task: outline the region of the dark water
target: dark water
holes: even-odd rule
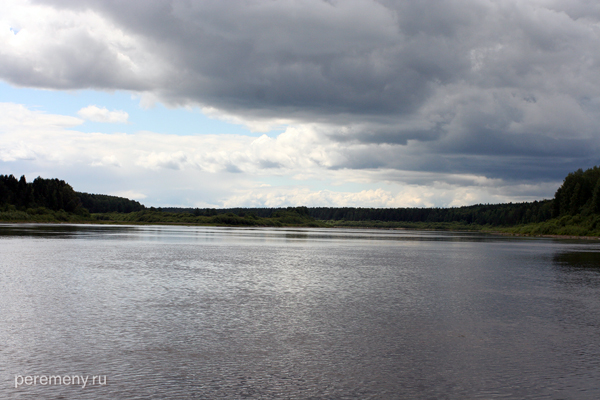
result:
[[[478,234],[404,231],[293,229],[235,229],[192,227],[138,227],[30,225],[0,225],[0,399],[88,399],[245,398],[286,399],[600,399],[600,244],[594,242],[518,239]],[[24,384],[25,377],[55,376],[54,384]],[[56,377],[89,376],[87,386],[61,381],[56,385]]]

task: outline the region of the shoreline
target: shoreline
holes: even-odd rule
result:
[[[516,233],[500,232],[494,231],[493,233],[504,236],[526,237],[537,238],[547,238],[570,239],[575,239],[596,240],[600,240],[600,236],[586,236],[564,235],[552,235],[548,234],[536,235]]]
[[[394,230],[411,231],[437,231],[442,232],[483,233],[501,236],[507,236],[529,238],[544,238],[574,240],[600,240],[600,236],[553,235],[549,234],[535,235],[519,233],[514,233],[491,230],[475,229],[447,229],[400,227],[377,227],[343,226],[339,225],[329,226],[316,226],[288,225],[284,226],[262,225],[231,225],[209,224],[203,224],[168,222],[153,222],[109,221],[0,221],[0,225],[6,224],[15,225],[38,224],[71,225],[97,225],[144,226],[152,225],[161,226],[186,226],[236,228],[309,228],[332,229]]]

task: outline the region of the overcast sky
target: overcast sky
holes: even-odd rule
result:
[[[296,0],[197,1],[193,0],[3,0],[0,4],[0,174],[64,179],[79,191],[127,196],[152,206],[235,207],[307,205],[317,206],[412,207],[453,206],[551,198],[567,173],[600,164],[600,3],[587,0],[456,0],[452,1]]]

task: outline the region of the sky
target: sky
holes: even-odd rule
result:
[[[483,203],[519,202],[551,198],[568,172],[600,165],[600,3],[588,0],[230,0],[3,0],[0,4],[0,174],[63,179],[77,191],[125,196],[149,206],[202,207],[449,207]]]

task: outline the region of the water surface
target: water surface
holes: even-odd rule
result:
[[[426,399],[600,399],[600,243],[570,240],[509,238],[482,234],[379,230],[299,229],[251,229],[194,227],[47,225],[0,225],[0,374],[0,399],[64,398],[89,399],[237,398]],[[14,385],[16,375],[107,376],[107,385]]]

